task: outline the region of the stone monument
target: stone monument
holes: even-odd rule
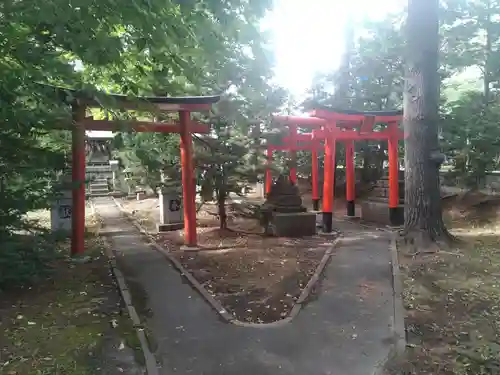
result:
[[[59,191],[51,205],[51,228],[52,232],[64,232],[71,233],[72,225],[72,201],[71,177],[66,175],[60,179],[61,186]]]
[[[158,225],[158,232],[172,231],[182,229],[184,228],[182,199],[181,190],[178,185],[170,180],[165,179],[162,185],[158,190],[160,207],[160,222]]]
[[[302,204],[302,200],[299,193],[298,187],[285,176],[281,174],[274,184],[273,183],[264,203],[261,207],[261,224],[264,228],[266,234],[282,237],[293,237],[310,236],[316,234],[316,213],[312,212],[307,212],[307,210]]]

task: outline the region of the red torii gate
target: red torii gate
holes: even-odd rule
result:
[[[289,127],[289,136],[284,138],[284,146],[268,145],[268,162],[272,163],[272,151],[277,150],[287,150],[294,153],[298,150],[312,150],[312,196],[314,209],[319,210],[317,150],[320,146],[319,140],[324,139],[325,152],[322,213],[323,213],[323,231],[332,232],[334,188],[334,164],[336,141],[345,141],[346,155],[346,206],[347,216],[355,216],[355,191],[354,140],[388,140],[389,168],[389,210],[392,224],[400,224],[402,214],[398,211],[399,203],[399,195],[398,174],[399,170],[398,157],[398,141],[404,138],[404,134],[398,127],[398,123],[402,118],[402,111],[344,111],[326,108],[312,110],[311,117],[289,116],[274,116],[275,120],[284,125]],[[266,192],[269,192],[271,180],[271,172],[268,168],[266,175]],[[388,123],[386,129],[379,131],[375,131],[374,126],[378,123]],[[297,127],[314,129],[312,133],[297,133]],[[290,171],[290,179],[296,182],[296,171],[293,166]],[[296,144],[305,141],[310,143],[303,145]]]
[[[220,101],[220,96],[180,97],[148,97],[130,98],[124,95],[110,94],[99,94],[112,100],[114,106],[126,110],[135,109],[143,109],[158,112],[178,112],[179,120],[172,123],[137,121],[121,121],[95,120],[91,117],[86,117],[86,108],[99,108],[103,105],[94,98],[79,91],[57,87],[52,87],[61,98],[61,99],[72,106],[73,119],[72,136],[72,181],[73,185],[72,198],[73,202],[72,219],[71,254],[76,255],[84,254],[85,212],[85,130],[112,131],[124,131],[176,133],[180,134],[182,181],[184,208],[185,245],[192,247],[197,247],[195,192],[195,182],[192,149],[192,133],[209,133],[210,129],[208,125],[191,120],[190,112],[209,111],[212,105]]]

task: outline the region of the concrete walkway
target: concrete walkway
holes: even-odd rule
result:
[[[157,345],[154,351],[161,364],[160,374],[236,375],[370,375],[387,355],[392,341],[390,327],[393,311],[393,306],[389,244],[388,233],[372,230],[360,230],[357,226],[347,223],[336,223],[336,227],[345,233],[342,243],[337,249],[325,271],[325,277],[321,284],[318,298],[308,304],[292,322],[284,326],[271,328],[245,328],[222,322],[216,313],[184,280],[163,255],[149,247],[146,241],[109,198],[96,198],[95,203],[96,212],[102,217],[107,234],[128,281],[132,284],[139,284],[146,294],[144,302],[151,313],[147,323]]]

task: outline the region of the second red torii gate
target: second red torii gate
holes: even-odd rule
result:
[[[325,156],[322,211],[323,215],[323,231],[332,232],[334,189],[334,164],[336,141],[345,141],[346,149],[346,210],[348,216],[355,216],[355,191],[354,140],[388,140],[389,168],[389,211],[392,224],[400,224],[402,215],[399,211],[399,193],[398,176],[399,172],[398,153],[398,141],[404,138],[404,133],[398,128],[398,123],[402,118],[402,111],[345,111],[324,107],[313,110],[310,117],[292,116],[275,116],[274,120],[289,127],[289,136],[284,138],[285,145],[281,146],[268,145],[268,162],[272,163],[272,151],[280,149],[294,152],[301,149],[313,151],[312,159],[313,201],[314,209],[319,209],[317,159],[317,150],[320,146],[319,140],[324,140]],[[373,127],[379,123],[388,123],[386,129],[377,132]],[[271,174],[269,169],[266,174],[266,193],[270,187]],[[312,133],[297,133],[297,127],[314,129]],[[290,179],[296,182],[296,170],[292,166],[290,173]],[[305,145],[296,144],[304,141],[309,143]]]

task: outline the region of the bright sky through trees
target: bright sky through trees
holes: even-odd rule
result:
[[[292,92],[293,96],[300,97],[310,87],[314,74],[318,72],[331,71],[337,67],[343,52],[343,32],[347,18],[351,16],[354,22],[359,23],[364,19],[379,19],[392,12],[397,12],[406,4],[406,0],[350,0],[346,1],[334,0],[274,0],[274,9],[263,22],[263,29],[271,33],[272,45],[276,60],[275,72],[276,82]],[[92,132],[94,136],[107,136],[110,132]]]
[[[275,0],[274,11],[263,21],[263,28],[271,32],[276,60],[276,66],[275,70],[277,83],[284,86],[296,95],[300,95],[308,88],[315,73],[323,71],[331,71],[337,67],[343,51],[343,32],[346,20],[350,15],[356,24],[364,19],[380,19],[388,13],[395,12],[402,9],[407,1],[401,0],[351,0],[347,1],[333,0]]]

